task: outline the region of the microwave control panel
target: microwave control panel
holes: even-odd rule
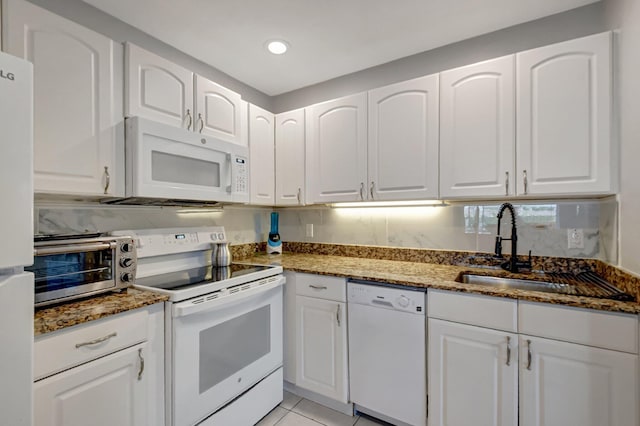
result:
[[[233,193],[248,193],[248,158],[240,156],[235,156],[233,162],[233,168],[234,183]]]

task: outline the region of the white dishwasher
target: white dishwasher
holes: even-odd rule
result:
[[[350,399],[356,406],[357,410],[397,425],[425,426],[427,422],[426,329],[426,290],[415,290],[356,280],[350,280],[347,287],[348,310]]]

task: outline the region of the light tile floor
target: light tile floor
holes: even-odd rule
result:
[[[371,419],[359,416],[349,416],[316,403],[285,391],[282,403],[261,420],[256,426],[350,426],[375,426],[386,425],[386,423],[375,421]]]

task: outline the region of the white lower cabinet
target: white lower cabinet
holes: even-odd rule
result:
[[[430,289],[428,297],[428,380],[429,402],[428,421],[430,426],[500,425],[541,426],[638,426],[638,315],[609,312],[451,292]]]
[[[155,426],[164,424],[164,313],[162,304],[157,304],[146,308],[142,308],[35,337],[34,349],[34,426]]]
[[[520,426],[564,426],[568,425],[591,426],[625,426],[638,424],[638,379],[638,355],[541,338],[520,335]]]
[[[348,371],[345,279],[297,273],[296,286],[297,291],[296,302],[296,386],[329,398],[342,403],[348,403]],[[317,297],[309,297],[310,292],[317,292]],[[341,293],[339,297],[334,297],[335,293]]]
[[[146,395],[146,376],[143,371],[144,360],[147,343],[145,342],[36,382],[34,386],[35,426],[114,426],[134,426],[147,424]]]
[[[511,333],[435,319],[428,319],[428,366],[429,426],[460,425],[517,425],[518,407],[518,376],[517,335]]]

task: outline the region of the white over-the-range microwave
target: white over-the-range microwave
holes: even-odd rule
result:
[[[147,200],[183,200],[187,201],[249,203],[249,159],[247,147],[153,121],[138,117],[126,118],[125,157],[125,187],[127,199],[142,201]]]

